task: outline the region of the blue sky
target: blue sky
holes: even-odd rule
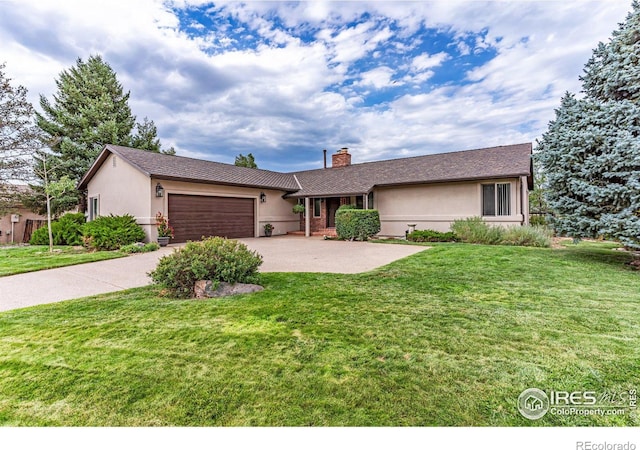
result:
[[[37,108],[40,93],[51,100],[59,72],[72,66],[77,58],[99,53],[112,66],[125,89],[131,92],[130,105],[140,121],[146,116],[155,121],[164,146],[174,146],[180,155],[232,163],[236,155],[252,152],[261,168],[285,171],[315,168],[322,164],[322,148],[331,152],[348,146],[356,162],[536,141],[545,130],[564,91],[580,91],[579,76],[596,43],[606,40],[630,10],[631,0],[506,1],[350,2],[171,1],[137,0],[43,2],[35,0],[0,0],[0,42],[8,76],[29,89],[30,99]]]

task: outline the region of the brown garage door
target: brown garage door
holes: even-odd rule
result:
[[[221,236],[231,238],[254,237],[255,232],[254,205],[254,199],[248,198],[240,198],[168,194],[168,215],[170,224],[174,229],[174,242],[184,242],[188,240],[199,240],[204,236]]]

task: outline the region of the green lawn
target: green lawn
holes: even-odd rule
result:
[[[623,416],[589,417],[547,415],[536,422],[521,417],[516,408],[517,396],[526,388],[619,393],[640,386],[640,272],[629,269],[627,254],[591,245],[570,246],[562,250],[436,243],[433,248],[370,273],[355,275],[263,273],[265,291],[251,295],[211,301],[180,301],[159,297],[154,287],[0,313],[0,425],[162,426],[313,425],[479,426],[640,425],[638,411],[627,411]]]
[[[0,247],[0,276],[4,276],[53,268],[122,257],[124,254],[116,251],[108,252],[103,251],[99,252],[90,252],[80,247],[73,247],[59,246],[54,247],[55,253],[49,253],[49,246],[25,246],[23,247]]]

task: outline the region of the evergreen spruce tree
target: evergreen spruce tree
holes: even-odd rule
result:
[[[175,149],[172,147],[168,149],[163,149],[160,140],[157,135],[157,128],[154,122],[145,117],[142,123],[136,123],[136,134],[132,137],[131,146],[135,148],[163,154],[175,155]]]
[[[577,238],[603,236],[616,239],[631,247],[640,248],[640,66],[637,59],[640,54],[640,4],[634,0],[632,11],[607,44],[600,43],[585,68],[585,73],[581,78],[586,96],[582,100],[569,93],[564,96],[549,129],[538,143],[535,159],[542,165],[547,178],[546,192],[549,205],[554,212],[553,224],[558,232]]]
[[[66,175],[76,183],[84,175],[105,144],[129,145],[135,119],[128,104],[129,92],[125,93],[112,68],[98,56],[92,56],[85,62],[78,57],[75,66],[62,72],[56,81],[57,91],[51,103],[45,96],[40,96],[40,104],[44,114],[37,113],[37,122],[39,127],[52,138],[52,149],[54,156],[51,166],[56,168],[51,174],[53,182]],[[71,207],[75,205],[60,205],[60,208]],[[79,192],[76,201],[81,197]]]
[[[234,164],[239,167],[258,168],[257,163],[256,165],[255,159],[252,153],[247,153],[249,154],[245,156],[242,154],[238,154],[240,155],[236,156]]]

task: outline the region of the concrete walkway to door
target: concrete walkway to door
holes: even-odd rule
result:
[[[147,273],[155,268],[159,258],[172,252],[174,245],[151,253],[130,255],[126,257],[4,277],[0,277],[0,311],[3,311],[144,286],[150,283]],[[375,244],[366,242],[325,241],[320,237],[275,236],[270,238],[261,238],[239,239],[251,249],[263,255],[264,260],[260,272],[308,272],[353,273],[365,272],[426,249],[420,246]]]

